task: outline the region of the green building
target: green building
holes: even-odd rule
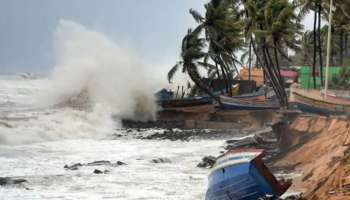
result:
[[[301,66],[299,70],[299,83],[301,84],[301,88],[304,89],[313,89],[314,87],[314,85],[312,73],[312,67],[308,66]],[[329,67],[329,80],[331,80],[333,76],[339,74],[341,71],[342,67]],[[317,76],[316,79],[316,87],[319,89],[321,86],[321,80],[320,76]],[[325,77],[325,73],[326,69],[324,67],[323,74],[324,76],[322,77]],[[324,79],[325,81],[325,78]]]

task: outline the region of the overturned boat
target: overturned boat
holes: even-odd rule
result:
[[[252,200],[269,198],[267,199],[276,199],[282,195],[290,186],[292,182],[286,182],[280,183],[268,169],[265,165],[262,160],[265,154],[264,150],[252,149],[240,149],[236,150],[231,150],[217,160],[212,171],[209,176],[209,184],[205,200]]]

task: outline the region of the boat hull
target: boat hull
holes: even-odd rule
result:
[[[210,97],[202,97],[204,98],[194,99],[178,99],[166,100],[158,101],[158,105],[159,105],[164,108],[184,107],[198,106],[203,105],[212,104],[213,101],[212,100]]]
[[[220,99],[222,104],[222,108],[228,110],[265,110],[278,109],[280,108],[278,103],[274,100],[264,100],[253,98],[240,98],[240,99],[228,97],[220,96]]]
[[[297,102],[291,102],[291,106],[294,110],[295,109],[299,110],[305,113],[309,113],[321,115],[327,116],[334,115],[343,115],[347,113],[343,111],[338,111],[330,109],[328,109],[311,105],[305,103]]]
[[[294,90],[292,94],[293,96],[293,102],[292,100],[293,107],[298,109],[304,112],[317,114],[324,115],[342,115],[348,113],[350,113],[350,102],[339,99],[328,99],[322,98],[321,93],[319,97],[310,95],[307,95],[307,93],[303,91]],[[315,93],[316,92],[312,91],[309,93],[313,92]]]
[[[206,200],[225,200],[229,199],[242,200],[248,200],[257,199],[268,196],[274,196],[277,198],[278,193],[272,187],[265,179],[254,165],[250,163],[244,163],[240,164],[231,166],[213,172],[209,178],[209,181],[211,184],[206,194]]]

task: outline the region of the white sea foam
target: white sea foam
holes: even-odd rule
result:
[[[104,35],[98,32],[90,30],[81,25],[71,21],[61,20],[55,35],[55,39],[57,59],[57,63],[52,74],[52,80],[49,87],[49,92],[43,95],[40,102],[46,104],[55,104],[63,102],[72,97],[79,95],[82,91],[86,91],[93,104],[101,104],[112,113],[122,118],[131,118],[139,120],[151,120],[155,119],[156,106],[154,100],[153,92],[150,86],[151,80],[145,76],[144,67],[138,59]]]
[[[55,33],[55,45],[56,63],[51,74],[48,78],[28,79],[13,76],[9,78],[0,77],[0,130],[0,144],[22,144],[69,138],[101,138],[114,133],[115,128],[119,126],[119,122],[113,119],[154,120],[157,108],[155,103],[153,86],[156,85],[154,78],[144,71],[147,67],[131,53],[117,44],[101,33],[87,28],[72,21],[61,20]],[[75,109],[82,106],[81,97],[87,97],[91,109]],[[71,101],[74,99],[79,101]]]

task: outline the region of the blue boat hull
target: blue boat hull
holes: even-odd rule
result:
[[[209,186],[208,190],[206,194],[206,200],[255,200],[264,197],[268,196],[272,196],[272,199],[277,199],[278,193],[273,188],[265,179],[254,165],[250,163],[243,163],[216,170],[212,173],[209,178]]]
[[[323,108],[310,105],[309,105],[305,103],[296,102],[291,105],[294,109],[297,109],[303,112],[327,116],[332,115],[343,115],[347,113],[340,111],[335,111]]]
[[[223,109],[232,110],[264,110],[279,109],[279,107],[269,106],[256,106],[244,105],[234,104],[222,103],[222,107]]]

